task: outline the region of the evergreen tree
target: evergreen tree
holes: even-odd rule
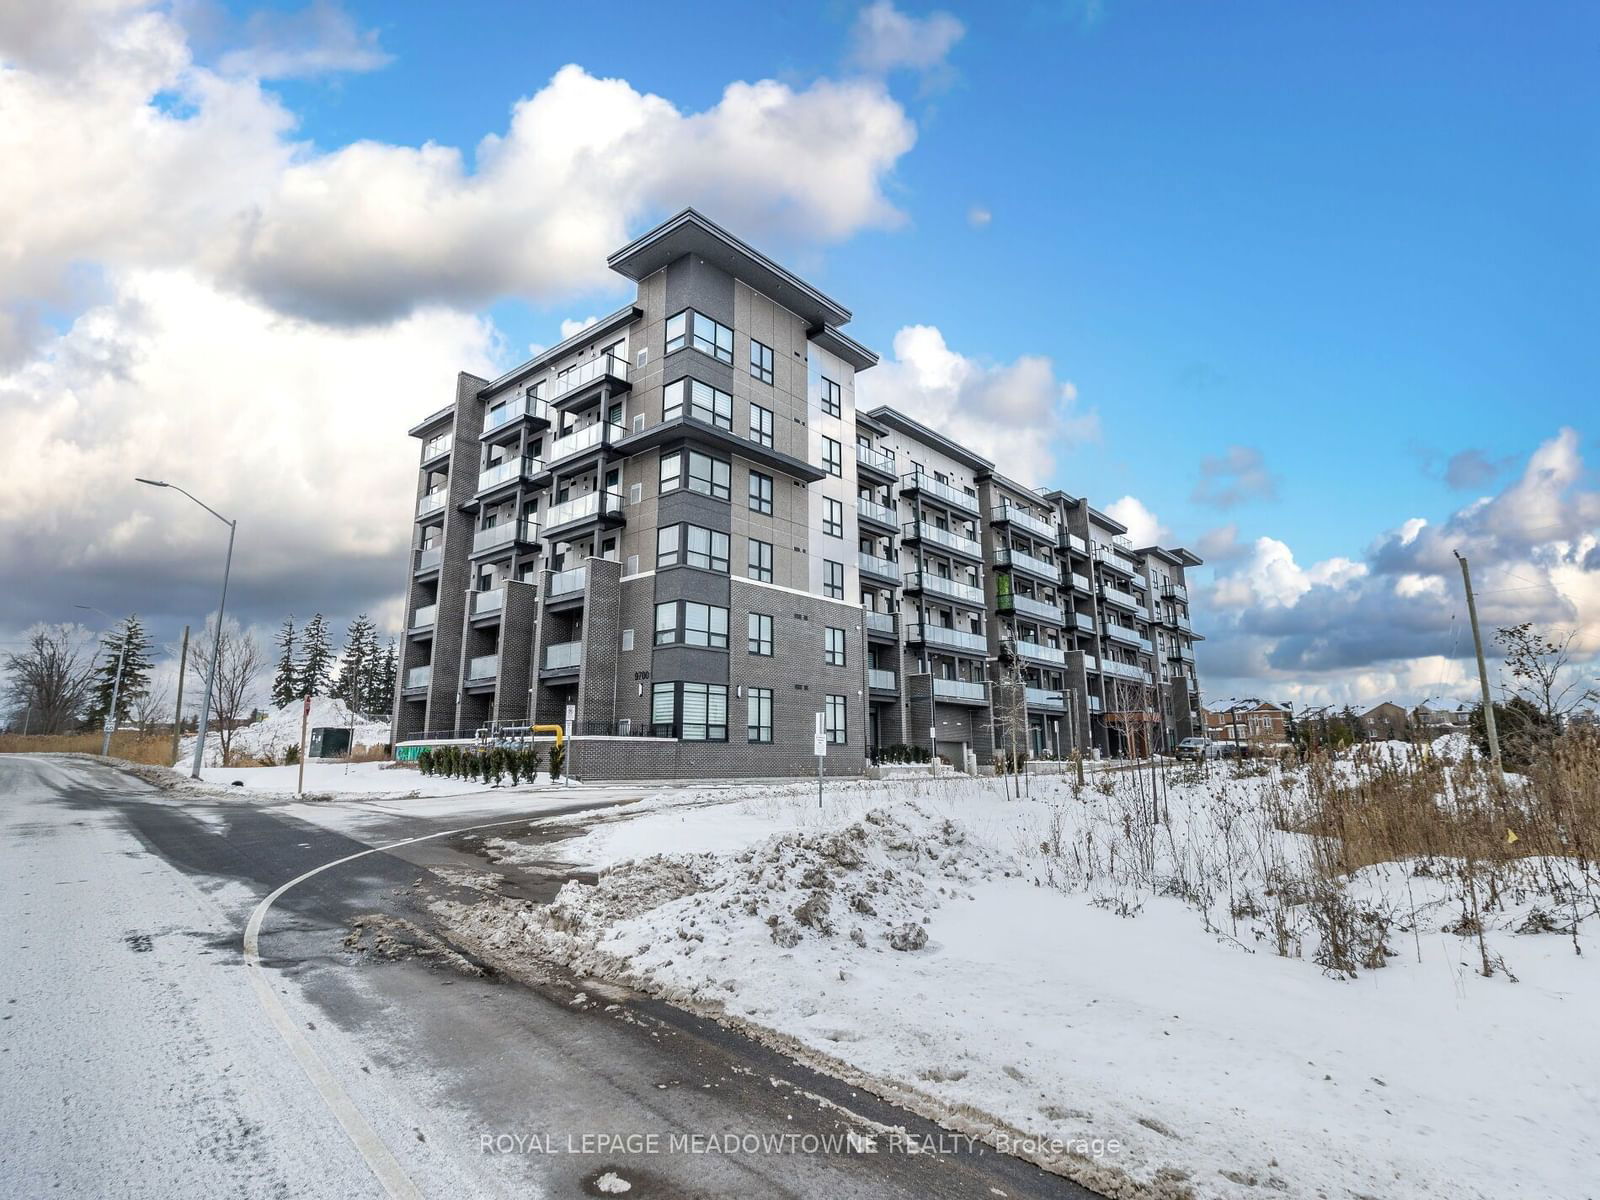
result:
[[[328,635],[326,620],[320,613],[315,613],[304,629],[301,640],[302,652],[297,677],[299,694],[303,696],[328,695],[334,663],[334,655]]]
[[[364,712],[370,691],[372,673],[379,654],[374,623],[363,613],[352,620],[347,630],[345,647],[339,665],[339,672],[332,694],[346,703],[353,711]]]
[[[136,614],[125,619],[121,626],[108,633],[101,641],[101,657],[96,667],[91,696],[90,719],[94,725],[103,724],[111,708],[113,692],[117,693],[115,721],[119,725],[127,721],[138,702],[148,691],[151,665],[149,654],[150,640]],[[120,689],[117,684],[119,654],[121,658],[121,674]]]
[[[271,689],[271,703],[276,707],[281,708],[291,703],[300,696],[298,668],[295,659],[295,651],[298,641],[292,614],[284,622],[275,640],[280,652]]]
[[[364,672],[362,709],[370,715],[388,716],[392,713],[398,658],[395,641],[391,638],[387,647],[380,652],[374,643],[374,651],[368,669]]]

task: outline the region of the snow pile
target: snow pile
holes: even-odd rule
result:
[[[303,702],[298,701],[269,711],[263,720],[235,729],[231,735],[230,752],[272,765],[285,763],[285,755],[300,744]],[[352,714],[343,700],[321,696],[313,698],[306,729],[308,742],[310,729],[330,726],[350,729]],[[356,746],[388,744],[391,729],[386,721],[368,719],[357,714],[351,743]],[[204,763],[221,766],[222,745],[220,732],[208,730]],[[192,735],[183,739],[177,767],[192,761],[196,738]]]
[[[1474,757],[1476,751],[1469,736],[1465,733],[1455,732],[1437,737],[1430,745],[1431,753],[1444,760],[1454,762],[1465,761]]]

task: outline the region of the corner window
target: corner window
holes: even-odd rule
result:
[[[656,604],[654,642],[657,646],[677,644],[717,649],[728,649],[728,610],[722,607],[687,601],[668,601]]]
[[[724,532],[707,529],[689,524],[686,528],[687,535],[685,560],[688,566],[706,570],[716,571],[725,574],[729,572],[729,535]]]
[[[838,417],[842,416],[842,393],[839,383],[824,377],[821,380],[821,405],[824,413],[831,416]]]
[[[663,419],[669,421],[685,416],[732,431],[732,396],[692,378],[682,378],[667,384],[663,391]]]
[[[845,633],[844,628],[829,627],[825,629],[824,650],[824,661],[827,666],[846,666]]]
[[[751,612],[748,616],[748,652],[753,655],[766,656],[773,656],[773,619],[771,615]]]
[[[773,477],[751,470],[749,474],[749,510],[767,515],[773,515]]]
[[[825,697],[824,720],[824,729],[827,740],[830,744],[841,745],[847,742],[846,696],[830,694]]]
[[[723,500],[730,499],[730,467],[728,463],[696,451],[683,450],[662,455],[660,470],[660,492],[666,493],[685,486],[688,490]]]
[[[676,566],[680,560],[679,548],[680,540],[680,527],[676,525],[669,525],[658,528],[656,568]]]
[[[750,579],[769,583],[773,581],[773,547],[771,543],[752,538],[748,542],[747,574]]]
[[[693,312],[693,342],[694,348],[729,365],[733,363],[733,330],[699,312]]]
[[[773,720],[772,716],[773,694],[771,689],[763,688],[750,688],[746,690],[747,710],[747,741],[754,743],[769,743],[773,741]]]
[[[670,726],[681,740],[704,741],[727,741],[727,684],[684,683],[655,683],[652,687],[652,723],[659,726]]]
[[[772,348],[752,338],[750,344],[750,372],[751,376],[767,384],[774,384],[774,357]]]

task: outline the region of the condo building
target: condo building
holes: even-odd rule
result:
[[[609,267],[637,284],[635,301],[495,380],[460,374],[453,401],[410,429],[421,445],[393,740],[397,746],[477,737],[483,731],[545,724],[571,727],[570,770],[588,778],[782,776],[815,771],[814,734],[820,729],[829,773],[856,773],[891,747],[916,746],[967,770],[1013,750],[1037,756],[1166,746],[1200,727],[1183,570],[1200,562],[1185,550],[1133,549],[1119,524],[1063,492],[1041,493],[1004,478],[989,461],[889,407],[858,411],[855,379],[877,356],[844,333],[850,311],[691,209],[612,254]]]

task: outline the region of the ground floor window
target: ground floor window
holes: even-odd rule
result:
[[[831,744],[845,744],[847,739],[846,714],[846,696],[831,694],[825,697],[824,728],[827,740]]]
[[[672,727],[675,735],[683,740],[706,741],[726,741],[728,737],[727,704],[727,685],[690,682],[656,683],[652,685],[652,725]]]
[[[773,694],[772,689],[762,688],[747,688],[746,692],[747,706],[747,740],[752,743],[771,743],[773,739],[773,716],[772,712]]]

